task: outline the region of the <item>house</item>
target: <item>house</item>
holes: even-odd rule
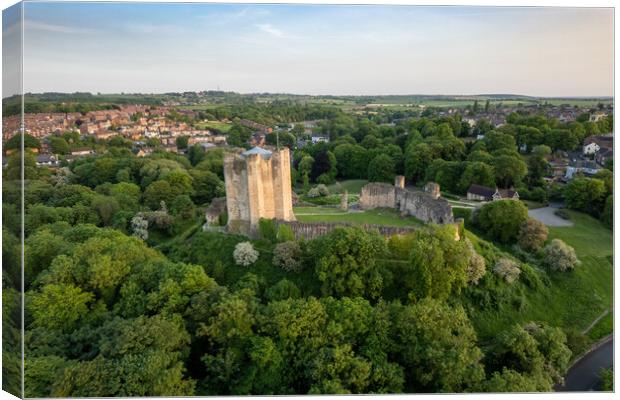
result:
[[[492,201],[506,199],[513,199],[518,200],[519,196],[517,191],[513,189],[504,189],[492,188],[480,185],[472,184],[469,188],[467,192],[467,200],[488,201]]]
[[[312,135],[311,138],[312,144],[317,144],[315,143],[323,142],[327,143],[329,142],[329,138],[327,136],[321,135]]]
[[[58,165],[58,161],[56,157],[54,155],[48,154],[40,154],[36,156],[36,164],[39,166],[45,166],[54,167]]]
[[[606,117],[607,115],[606,113],[602,112],[595,112],[590,115],[589,121],[592,122],[597,122]]]
[[[596,161],[599,165],[604,166],[608,160],[613,160],[613,149],[608,148],[604,148],[602,149],[596,153],[595,158]]]
[[[599,135],[595,136],[591,136],[587,137],[584,141],[583,150],[583,155],[589,155],[597,153],[601,148],[613,149],[613,136],[608,136]]]
[[[575,174],[582,173],[586,175],[592,176],[596,174],[600,169],[594,161],[577,159],[571,161],[566,169],[565,179],[569,180],[573,178]]]
[[[94,154],[94,151],[92,149],[88,148],[77,148],[71,151],[71,153],[72,156],[85,156],[89,155]]]

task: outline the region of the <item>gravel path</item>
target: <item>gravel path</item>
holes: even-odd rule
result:
[[[528,215],[533,218],[542,222],[547,226],[560,227],[564,227],[573,226],[573,222],[561,218],[553,213],[559,208],[551,206],[541,208],[528,210]]]

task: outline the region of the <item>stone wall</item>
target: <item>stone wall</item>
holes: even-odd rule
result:
[[[404,234],[411,233],[417,229],[413,227],[397,227],[368,224],[358,225],[347,223],[336,223],[320,222],[312,223],[293,221],[278,221],[278,224],[284,224],[289,226],[292,230],[297,240],[302,239],[309,240],[326,234],[338,227],[358,227],[368,231],[375,231],[382,235],[387,237],[400,234]]]
[[[394,186],[384,183],[369,183],[362,188],[359,202],[361,209],[386,208],[398,209],[403,216],[413,216],[427,223],[446,224],[454,222],[451,206],[446,199],[439,197],[439,187],[436,183],[428,187],[429,192],[423,191],[414,191],[398,187],[403,183],[399,180],[395,181],[399,186]]]
[[[385,208],[396,208],[396,187],[385,183],[372,182],[362,187],[359,200],[359,204],[362,209]]]

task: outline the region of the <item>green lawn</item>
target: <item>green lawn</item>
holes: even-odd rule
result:
[[[339,208],[333,207],[293,207],[293,210],[296,216],[307,214],[342,214],[346,212]]]
[[[340,181],[328,186],[330,193],[341,193],[345,190],[347,190],[349,194],[358,194],[361,192],[361,188],[369,182],[366,180],[346,180],[344,181]]]
[[[344,214],[337,214],[331,211],[323,213],[321,208],[317,207],[317,213],[321,211],[321,215],[296,215],[297,219],[302,222],[343,222],[355,224],[372,224],[398,227],[419,226],[423,224],[421,221],[413,217],[401,218],[396,211],[388,209],[381,209],[369,210],[361,212],[351,212]],[[304,212],[307,214],[312,207],[304,207]]]
[[[520,282],[514,289],[522,292],[524,303],[520,310],[515,307],[506,307],[500,310],[473,311],[472,318],[481,337],[488,338],[513,324],[531,321],[543,321],[555,326],[581,331],[586,328],[605,310],[613,306],[613,274],[612,257],[613,251],[612,232],[595,219],[585,214],[570,212],[574,227],[549,227],[549,239],[559,238],[574,247],[581,262],[572,272],[553,272],[541,268],[539,275],[546,284],[537,288],[528,287]],[[597,325],[597,335],[603,336],[611,332],[611,324],[598,326],[604,322],[600,321]],[[488,271],[493,266],[487,266]]]
[[[613,332],[613,313],[611,312],[604,317],[596,323],[588,333],[588,337],[594,342],[599,340],[606,336],[612,332]]]
[[[232,125],[227,123],[216,121],[210,121],[208,122],[201,122],[196,124],[196,127],[200,129],[209,129],[216,130],[222,133],[226,133],[231,129]]]

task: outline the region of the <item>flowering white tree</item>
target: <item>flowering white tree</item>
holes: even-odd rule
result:
[[[544,261],[552,270],[561,271],[566,271],[575,267],[579,262],[574,248],[568,245],[560,239],[553,239],[544,249]]]
[[[492,271],[501,277],[508,283],[512,283],[517,280],[521,272],[519,265],[515,261],[505,258],[501,258],[496,264]]]
[[[132,218],[131,223],[133,235],[143,240],[148,239],[148,221],[142,214],[138,214]]]
[[[237,265],[248,266],[252,264],[258,260],[259,252],[254,249],[253,245],[249,242],[241,242],[236,245],[233,253],[233,257]]]

